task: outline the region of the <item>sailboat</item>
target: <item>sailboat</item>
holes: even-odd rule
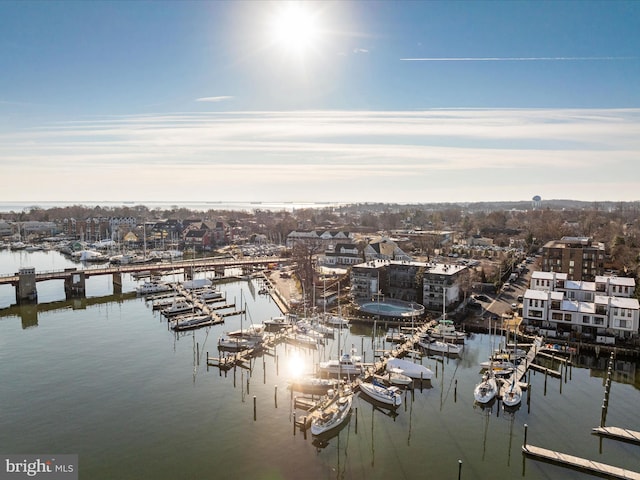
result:
[[[508,381],[508,386],[503,391],[502,399],[504,406],[512,408],[517,406],[521,403],[522,395],[522,389],[518,381],[517,374],[514,372]],[[517,350],[517,332],[515,332],[514,351],[514,355]]]
[[[353,399],[353,392],[350,387],[341,386],[336,391],[330,390],[328,396],[328,405],[320,409],[320,414],[312,419],[311,428],[312,434],[316,436],[321,435],[328,435],[342,427],[350,417],[351,410]],[[338,374],[339,378],[343,374],[342,369],[344,354],[338,363]],[[341,333],[339,331],[338,340],[338,351],[340,351]]]
[[[336,397],[332,399],[331,403],[317,416],[312,419],[311,426],[311,433],[316,436],[321,435],[327,435],[332,432],[334,432],[346,423],[350,416],[353,399],[353,393],[349,390],[338,393]]]
[[[493,371],[492,364],[493,360],[490,358],[490,363],[489,370],[483,374],[481,382],[474,387],[474,397],[476,401],[481,404],[486,404],[490,402],[495,398],[498,391],[498,387],[495,375]]]
[[[395,386],[386,386],[375,379],[370,382],[363,382],[359,384],[360,391],[372,399],[391,407],[399,407],[402,403],[402,395],[400,389]]]

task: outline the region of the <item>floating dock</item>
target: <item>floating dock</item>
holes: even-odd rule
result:
[[[640,432],[622,428],[618,427],[606,427],[596,427],[592,429],[592,433],[598,435],[614,439],[628,442],[633,443],[640,444]]]
[[[559,452],[525,444],[522,447],[523,454],[529,457],[536,459],[582,471],[590,474],[594,474],[604,478],[615,479],[640,480],[640,473],[635,472],[618,467],[574,456]]]

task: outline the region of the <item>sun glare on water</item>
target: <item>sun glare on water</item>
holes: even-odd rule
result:
[[[302,54],[317,46],[317,44],[320,39],[320,29],[318,17],[318,13],[313,10],[311,3],[299,2],[287,2],[279,5],[279,7],[272,15],[270,23],[270,36],[273,43],[279,48],[286,52],[294,54]]]
[[[298,352],[293,352],[289,358],[287,362],[287,370],[290,378],[299,378],[305,374],[306,367],[303,357],[302,359]]]

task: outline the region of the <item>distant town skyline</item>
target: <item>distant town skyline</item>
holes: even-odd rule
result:
[[[243,1],[195,2],[48,2],[28,1],[0,2],[0,170],[2,181],[0,202],[92,201],[207,202],[211,201],[432,203],[437,202],[527,201],[534,197],[591,201],[640,201],[640,182],[637,164],[640,154],[640,3],[635,1],[319,2]]]

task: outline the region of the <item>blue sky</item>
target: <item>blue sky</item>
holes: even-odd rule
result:
[[[587,200],[640,200],[640,24],[640,2],[593,1],[413,2],[279,2],[5,1],[0,3],[0,160],[0,201],[229,201],[444,202],[528,200],[533,196]],[[301,15],[288,24],[291,9]]]

